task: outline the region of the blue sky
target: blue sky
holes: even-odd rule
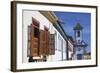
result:
[[[72,12],[54,12],[58,18],[62,21],[63,21],[63,24],[62,25],[64,29],[67,34],[68,35],[72,36],[74,39],[74,33],[73,26],[74,28],[76,24],[79,23],[80,23],[83,28],[83,40],[88,44],[87,51],[88,52],[92,51],[91,50],[90,44],[91,46],[90,42],[91,44],[91,14],[90,13],[86,13]]]

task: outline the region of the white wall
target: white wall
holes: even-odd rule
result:
[[[27,63],[28,62],[27,51],[27,37],[28,39],[27,32],[28,34],[27,30],[28,24],[29,26],[32,22],[32,17],[39,21],[40,23],[40,29],[43,30],[44,30],[44,26],[48,27],[49,29],[49,24],[51,24],[40,12],[36,11],[24,10],[23,13],[23,31],[22,29],[23,35],[23,50],[22,48],[23,52],[23,56],[22,54],[23,58],[23,61],[22,59],[23,63]]]
[[[55,55],[51,55],[48,57],[48,61],[61,61],[62,59],[62,51],[58,51],[61,50],[62,50],[66,49],[66,42],[62,36],[52,24],[50,24],[49,28],[50,26],[50,34],[55,34],[56,31],[57,37],[55,39],[56,43],[55,41],[55,49],[56,47],[55,51]],[[64,60],[66,58],[66,54],[64,53],[63,52]],[[59,35],[60,39],[58,39],[58,37]],[[60,44],[63,42],[63,45]],[[62,48],[61,46],[63,46],[63,49]],[[61,43],[61,41],[62,41],[62,42]]]
[[[0,0],[0,73],[12,73],[10,70],[10,33],[11,35],[10,30],[10,1],[12,0]],[[64,69],[56,70],[52,70],[48,71],[50,70],[44,71],[35,71],[34,73],[57,73],[55,72],[60,73],[67,73],[65,72],[70,73],[88,73],[86,72],[95,73],[93,72],[98,73],[100,72],[100,58],[99,56],[99,62],[98,60],[99,64],[99,67],[86,68],[72,69]],[[97,5],[100,4],[100,2],[100,0],[32,0],[35,1],[43,1],[50,2],[65,3],[77,4],[92,5]],[[98,33],[98,41],[99,39],[98,43],[100,43],[100,33]],[[98,55],[100,56],[100,50],[99,48],[98,51],[99,52]],[[28,72],[25,72],[26,73],[32,73],[34,72],[32,71]],[[100,13],[100,10],[99,11],[98,13]],[[100,25],[98,25],[99,28],[100,26]],[[99,5],[99,9],[100,7],[100,5]],[[100,14],[98,15],[99,17],[100,15]],[[21,73],[25,73],[23,72],[21,72]],[[100,32],[100,29],[98,29],[99,30]],[[99,46],[100,48],[100,45],[98,45]],[[99,23],[100,24],[100,20]],[[20,73],[19,71],[18,73]]]
[[[66,43],[62,36],[61,35],[49,20],[40,13],[41,12],[36,11],[24,10],[23,13],[23,31],[22,29],[23,35],[23,50],[22,48],[23,52],[22,55],[23,53],[22,57],[23,55],[23,61],[22,59],[23,63],[28,63],[27,50],[27,37],[28,39],[27,32],[28,34],[27,30],[28,24],[29,26],[32,22],[32,17],[39,21],[40,23],[40,29],[43,30],[44,30],[44,26],[47,26],[45,27],[49,28],[50,34],[55,34],[55,30],[57,32],[57,36],[58,34],[61,40],[57,39],[58,40],[59,40],[57,43],[57,47],[55,48],[60,48],[62,50],[65,49],[67,48],[65,48],[64,47],[66,47]],[[54,55],[48,57],[48,61],[59,61],[60,60],[61,62],[62,58],[62,51],[60,51],[56,50],[55,55]],[[66,52],[63,54],[65,60],[66,57]],[[62,48],[61,46],[63,46],[63,48],[63,49]],[[61,44],[59,45],[60,42]],[[63,43],[63,45],[60,45],[62,44]]]
[[[72,50],[68,52],[68,58],[71,58],[73,53],[73,44],[69,41],[68,40],[68,45],[71,49]]]

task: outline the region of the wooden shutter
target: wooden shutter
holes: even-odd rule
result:
[[[34,18],[32,18],[32,24],[30,26],[30,56],[34,56],[32,57],[37,56],[39,55],[39,22]]]
[[[45,34],[45,39],[46,43],[45,44],[45,48],[44,53],[47,55],[49,55],[49,51],[50,45],[49,46],[50,42],[50,36],[49,27],[48,29],[45,25],[44,27],[44,32],[45,32],[44,36]]]
[[[30,37],[31,35],[30,46],[31,49],[30,50],[30,55],[33,56],[37,56],[38,55],[38,51],[37,42],[35,42],[39,40],[38,39],[34,37],[34,27],[31,23],[31,30]]]
[[[45,46],[45,38],[44,31],[42,30],[40,30],[40,42],[39,51],[39,55],[44,55],[44,52],[45,48],[44,50]]]
[[[50,32],[45,30],[40,30],[40,41],[39,54],[41,55],[45,55],[43,56],[49,55],[49,48],[50,44],[49,46],[50,42],[49,43],[50,39]]]
[[[50,34],[50,46],[49,53],[50,55],[54,55],[55,53],[55,35],[54,34]]]
[[[49,55],[49,51],[50,45],[49,47],[50,41],[50,32],[45,30],[45,39],[46,43],[45,44],[45,48],[44,53],[47,55]]]

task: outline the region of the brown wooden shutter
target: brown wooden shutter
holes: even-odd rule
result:
[[[39,38],[35,38],[34,35],[34,28],[32,24],[31,27],[31,31],[30,36],[31,34],[31,42],[30,40],[31,44],[30,42],[31,47],[29,48],[31,48],[30,51],[31,56],[37,56],[38,54],[38,46],[37,48],[38,44],[37,46],[38,42],[37,43],[38,39]]]
[[[50,36],[49,27],[48,29],[45,25],[44,27],[44,29],[45,35],[44,33],[45,37],[45,42],[46,40],[45,46],[45,50],[44,51],[45,55],[49,55],[49,51],[50,45],[49,46],[50,42]]]
[[[50,42],[49,43],[50,39],[50,32],[46,29],[42,30],[40,30],[40,41],[39,54],[44,56],[49,55],[49,50],[50,44],[49,46]]]
[[[49,53],[50,55],[54,55],[55,53],[55,34],[50,34],[50,46]]]
[[[32,57],[36,56],[39,56],[39,22],[34,18],[32,18],[32,24],[30,26],[30,56],[34,56]]]
[[[49,51],[50,45],[49,47],[50,41],[50,32],[49,31],[45,31],[45,42],[46,40],[45,47],[45,54],[48,55],[49,55]]]
[[[40,30],[40,42],[39,51],[39,55],[44,55],[44,52],[45,48],[44,50],[45,46],[45,38],[44,31],[42,30]]]

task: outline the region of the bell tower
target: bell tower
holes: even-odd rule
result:
[[[75,27],[74,26],[74,31],[75,41],[77,44],[81,44],[79,43],[81,42],[83,38],[82,37],[83,34],[82,33],[83,27],[79,24],[81,23],[77,23]]]
[[[81,23],[77,23],[75,27],[73,28],[74,32],[74,59],[81,60],[82,60],[85,52],[85,50],[87,46],[88,45],[84,42],[83,37],[83,30],[82,32],[83,28],[80,24]]]

